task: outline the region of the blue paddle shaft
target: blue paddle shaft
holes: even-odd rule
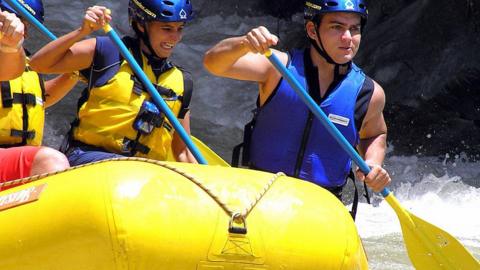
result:
[[[112,27],[106,33],[118,47],[121,53],[130,65],[132,69],[142,82],[146,86],[149,93],[155,102],[165,114],[176,130],[182,139],[200,164],[207,164],[207,162],[193,142],[188,134],[180,123],[176,117],[169,108],[165,101],[161,97],[155,88],[145,74],[141,68],[132,56],[118,35]]]
[[[19,4],[17,0],[3,0],[6,2],[18,12],[24,18],[32,24],[40,31],[47,36],[52,40],[56,40],[56,36],[52,33],[29,12],[20,4]]]
[[[306,91],[302,85],[291,74],[288,70],[273,52],[272,52],[266,56],[270,61],[282,75],[289,83],[297,94],[327,130],[335,139],[340,145],[349,155],[359,167],[364,174],[368,174],[370,172],[370,168],[340,132],[328,118],[325,114]],[[390,192],[386,187],[381,192],[382,196],[386,197]]]

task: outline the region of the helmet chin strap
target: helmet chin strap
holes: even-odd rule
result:
[[[324,48],[319,34],[318,31],[315,31],[315,34],[318,40],[318,43],[313,39],[309,37],[309,40],[311,44],[315,49],[321,57],[322,56],[327,62],[327,63],[335,65],[334,70],[334,79],[335,81],[338,77],[340,73],[340,67],[348,66],[349,65],[351,61],[344,64],[340,64],[335,62],[328,54]],[[315,24],[315,28],[318,29],[318,24],[314,23]]]
[[[318,42],[318,43],[313,39],[309,37],[309,40],[311,44],[319,54],[320,55],[329,63],[331,64],[338,65],[328,54],[325,50],[323,45],[319,34],[318,31],[315,31],[315,34],[317,38]],[[318,25],[316,24],[315,23],[315,28],[318,29]]]
[[[147,26],[145,23],[144,27],[145,31],[144,32],[140,31],[136,25],[133,28],[136,34],[143,42],[147,47],[150,52],[150,53],[143,52],[147,59],[153,71],[157,77],[170,67],[169,63],[165,60],[168,58],[163,58],[158,56],[151,45],[151,43],[148,36]]]
[[[144,31],[145,32],[143,32],[139,30],[137,25],[135,24],[133,28],[137,36],[140,37],[143,42],[147,47],[150,52],[150,56],[152,56],[158,58],[162,58],[158,56],[152,46],[150,40],[148,36],[147,24],[145,24],[143,25]]]

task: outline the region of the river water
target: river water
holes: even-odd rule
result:
[[[280,33],[280,38],[292,36],[294,32],[301,31],[301,17],[297,16],[291,21],[283,21],[267,16],[248,16],[235,14],[235,6],[229,6],[221,1],[199,0],[194,2],[205,8],[212,8],[212,13],[205,9],[197,19],[186,28],[183,42],[177,46],[173,59],[178,64],[192,72],[195,82],[195,90],[192,103],[192,133],[200,138],[229,162],[232,147],[241,140],[243,125],[252,117],[250,112],[254,107],[257,91],[255,84],[213,77],[204,70],[201,63],[203,53],[216,42],[228,36],[243,34],[254,26],[263,25]],[[397,156],[394,146],[390,145],[386,165],[393,178],[391,189],[404,207],[419,217],[449,232],[462,242],[476,257],[480,258],[480,163],[467,162],[461,153],[455,156],[435,157]],[[359,207],[356,224],[368,255],[371,269],[413,269],[406,253],[399,223],[392,209],[376,194],[371,205],[361,202]],[[84,11],[94,1],[77,1],[45,0],[46,10],[46,26],[58,36],[72,30],[80,25]],[[75,104],[82,86],[79,86],[57,105],[47,111],[46,144],[54,147],[58,147],[75,113]],[[127,0],[119,1],[102,1],[98,3],[108,6],[113,12],[113,25],[121,33],[128,33]],[[26,46],[33,51],[49,40],[31,30],[31,37]],[[216,4],[226,6],[220,13]]]

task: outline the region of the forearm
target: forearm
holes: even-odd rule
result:
[[[222,75],[233,66],[238,59],[249,52],[248,46],[245,46],[244,42],[245,36],[236,37],[225,39],[209,50],[206,53],[204,57],[204,65],[207,70],[216,75]]]
[[[185,149],[176,155],[176,157],[175,157],[178,162],[193,163],[198,163],[197,161],[191,152],[186,146]]]
[[[78,81],[79,77],[77,73],[66,73],[61,75],[60,75],[55,78],[45,82],[46,96],[46,107],[49,107],[55,104],[65,96],[75,86]]]
[[[59,65],[60,62],[70,53],[70,49],[75,43],[80,41],[86,37],[90,32],[82,31],[82,27],[75,30],[51,42],[39,50],[34,55],[30,60],[30,66],[37,72],[46,74],[70,72],[76,70],[80,69],[76,67],[70,67],[67,65]]]
[[[359,149],[360,153],[365,160],[367,164],[372,165],[376,164],[381,166],[383,163],[385,157],[387,145],[386,141],[387,135],[385,132],[374,137],[366,139],[361,139],[358,149]]]
[[[5,53],[0,51],[0,58],[2,62],[0,65],[0,81],[7,81],[19,77],[24,72],[25,68],[25,55],[24,51],[21,47],[18,52],[12,53]]]
[[[386,133],[381,133],[381,134],[368,139],[362,139],[359,146],[359,149],[366,162],[371,169],[367,176],[366,176],[358,169],[356,175],[359,180],[363,181],[375,192],[381,192],[386,186],[390,184],[391,178],[388,172],[382,166],[383,161],[386,153]]]
[[[176,161],[180,162],[191,163],[198,163],[197,161],[191,152],[183,141],[178,134],[179,133],[174,132],[174,138],[172,142],[172,151]]]
[[[173,136],[172,145],[172,151],[176,160],[177,161],[181,162],[194,163],[198,163],[197,161],[188,148],[182,139],[176,131],[175,131]],[[191,113],[187,112],[183,119],[179,119],[180,122],[182,126],[185,130],[188,135],[190,135],[190,114]]]

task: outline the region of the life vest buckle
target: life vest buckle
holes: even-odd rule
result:
[[[135,119],[133,123],[133,128],[142,134],[150,134],[154,128],[162,127],[165,117],[165,116],[156,106],[156,105],[149,101],[144,101],[140,110]]]
[[[167,88],[166,88],[160,85],[156,85],[156,89],[165,101],[176,101],[180,98],[179,97],[174,90]]]

